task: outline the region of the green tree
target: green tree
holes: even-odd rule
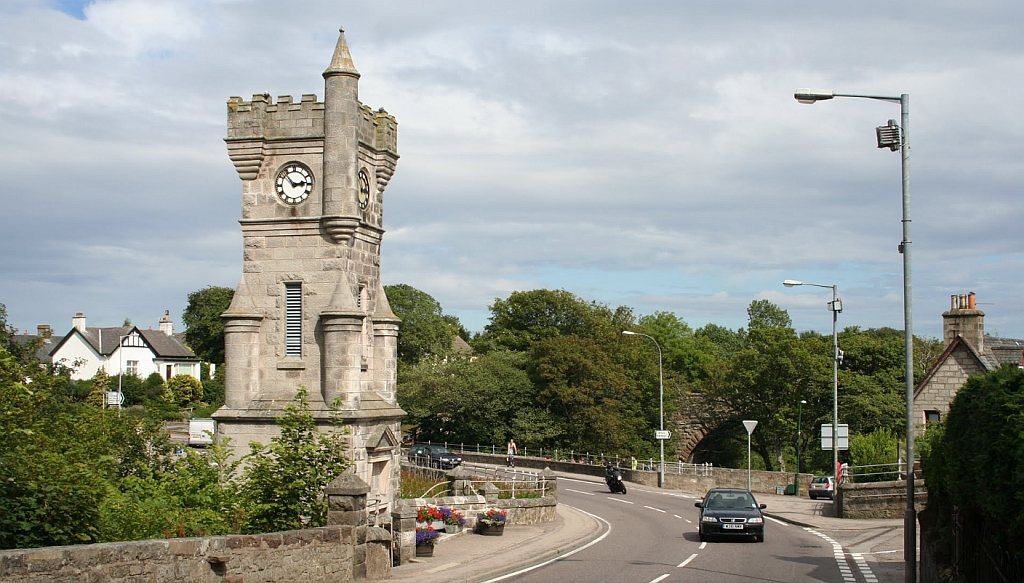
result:
[[[881,466],[885,464],[895,464],[897,460],[899,439],[895,432],[888,429],[880,429],[866,434],[854,434],[850,436],[849,451],[849,464],[855,466]],[[863,473],[867,475],[857,481],[884,481],[894,479],[894,475],[884,473],[892,470],[895,466],[868,468]]]
[[[453,441],[469,443],[502,443],[511,435],[516,435],[519,444],[536,444],[547,437],[551,427],[535,411],[532,404],[533,386],[524,370],[526,359],[521,353],[496,351],[473,358],[459,357],[425,359],[412,366],[399,369],[399,403],[408,413],[405,424],[416,441]]]
[[[186,327],[184,335],[187,344],[199,358],[205,361],[220,364],[225,363],[224,344],[224,331],[223,322],[220,317],[229,307],[235,291],[230,288],[213,286],[209,286],[204,289],[192,292],[188,296],[188,303],[183,313],[183,322]]]
[[[240,494],[246,513],[244,530],[250,533],[271,532],[325,525],[328,508],[324,493],[327,484],[351,465],[345,449],[346,436],[340,426],[332,432],[319,432],[308,404],[308,389],[300,386],[293,403],[289,404],[277,423],[281,433],[272,439],[269,445],[250,443],[251,452],[242,460],[244,468]]]
[[[414,364],[427,356],[442,356],[452,353],[452,342],[455,336],[459,334],[461,326],[454,317],[443,315],[441,304],[428,294],[406,284],[384,286],[392,311],[402,320],[398,343],[398,356],[401,363],[408,365]]]
[[[0,348],[4,349],[17,360],[20,364],[28,364],[36,360],[35,353],[42,345],[42,339],[37,338],[24,342],[17,340],[17,330],[7,324],[7,310],[5,305],[0,302]]]
[[[187,406],[201,401],[203,396],[203,383],[190,375],[180,374],[171,377],[164,386],[163,400],[168,403],[174,404],[180,406]]]
[[[560,335],[588,337],[604,336],[613,338],[632,321],[632,314],[628,310],[620,309],[613,312],[601,304],[587,302],[564,290],[535,290],[522,292],[514,292],[505,300],[498,299],[491,305],[491,319],[484,332],[472,345],[482,352],[493,349],[505,349],[519,351],[529,351],[534,343]]]

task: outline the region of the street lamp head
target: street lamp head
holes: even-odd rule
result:
[[[836,96],[832,90],[801,88],[796,91],[794,95],[795,99],[801,103],[808,104],[812,104],[818,101],[832,99]]]
[[[805,404],[807,403],[806,400],[802,400],[801,399],[800,404]]]
[[[637,333],[631,331],[625,330],[623,330],[622,333],[624,335],[637,335]]]
[[[783,285],[786,287],[793,287],[803,285],[803,282],[796,280],[786,279],[788,280],[784,280]]]

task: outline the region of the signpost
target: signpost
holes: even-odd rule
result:
[[[667,430],[655,430],[655,438],[658,440],[667,440],[671,438],[671,433]]]
[[[756,420],[744,420],[743,424],[748,434],[748,490],[752,489],[751,488],[751,435],[758,423]]]
[[[821,424],[821,450],[832,450],[832,423]],[[849,450],[849,433],[848,424],[838,424],[837,428],[838,434],[838,450]]]

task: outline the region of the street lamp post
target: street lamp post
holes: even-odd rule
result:
[[[803,282],[796,280],[786,280],[782,283],[787,287],[792,287],[805,285],[817,287],[828,288],[832,290],[832,300],[829,304],[829,308],[832,313],[832,330],[833,348],[832,352],[833,370],[833,398],[832,447],[833,455],[832,468],[835,473],[834,477],[837,485],[839,481],[838,468],[838,456],[838,365],[841,355],[838,347],[837,330],[837,314],[842,311],[841,301],[837,295],[837,288],[835,284],[827,285]]]
[[[623,335],[632,336],[642,336],[652,341],[656,347],[658,352],[659,374],[659,432],[658,439],[660,451],[660,458],[658,484],[659,488],[664,488],[664,482],[665,461],[664,454],[664,419],[663,386],[662,350],[656,339],[649,335],[626,330],[622,332]]]
[[[797,450],[797,456],[796,473],[794,491],[794,495],[799,496],[799,475],[802,470],[801,441],[802,409],[802,405],[806,404],[806,400],[800,400],[798,404],[798,419]]]
[[[902,187],[902,240],[898,248],[903,257],[905,372],[905,401],[906,449],[909,470],[906,479],[906,504],[904,520],[905,540],[905,582],[917,583],[917,554],[914,470],[914,433],[913,400],[914,381],[913,372],[912,291],[911,264],[909,158],[910,149],[909,130],[909,95],[904,93],[900,97],[835,93],[831,90],[809,89],[798,89],[793,96],[800,102],[809,104],[838,97],[860,98],[899,103],[901,110],[901,125],[897,126],[891,119],[887,125],[876,128],[877,146],[901,151]]]

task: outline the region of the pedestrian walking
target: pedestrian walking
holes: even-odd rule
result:
[[[507,445],[507,452],[506,463],[508,467],[515,467],[515,456],[517,453],[517,446],[513,438],[510,438]]]

